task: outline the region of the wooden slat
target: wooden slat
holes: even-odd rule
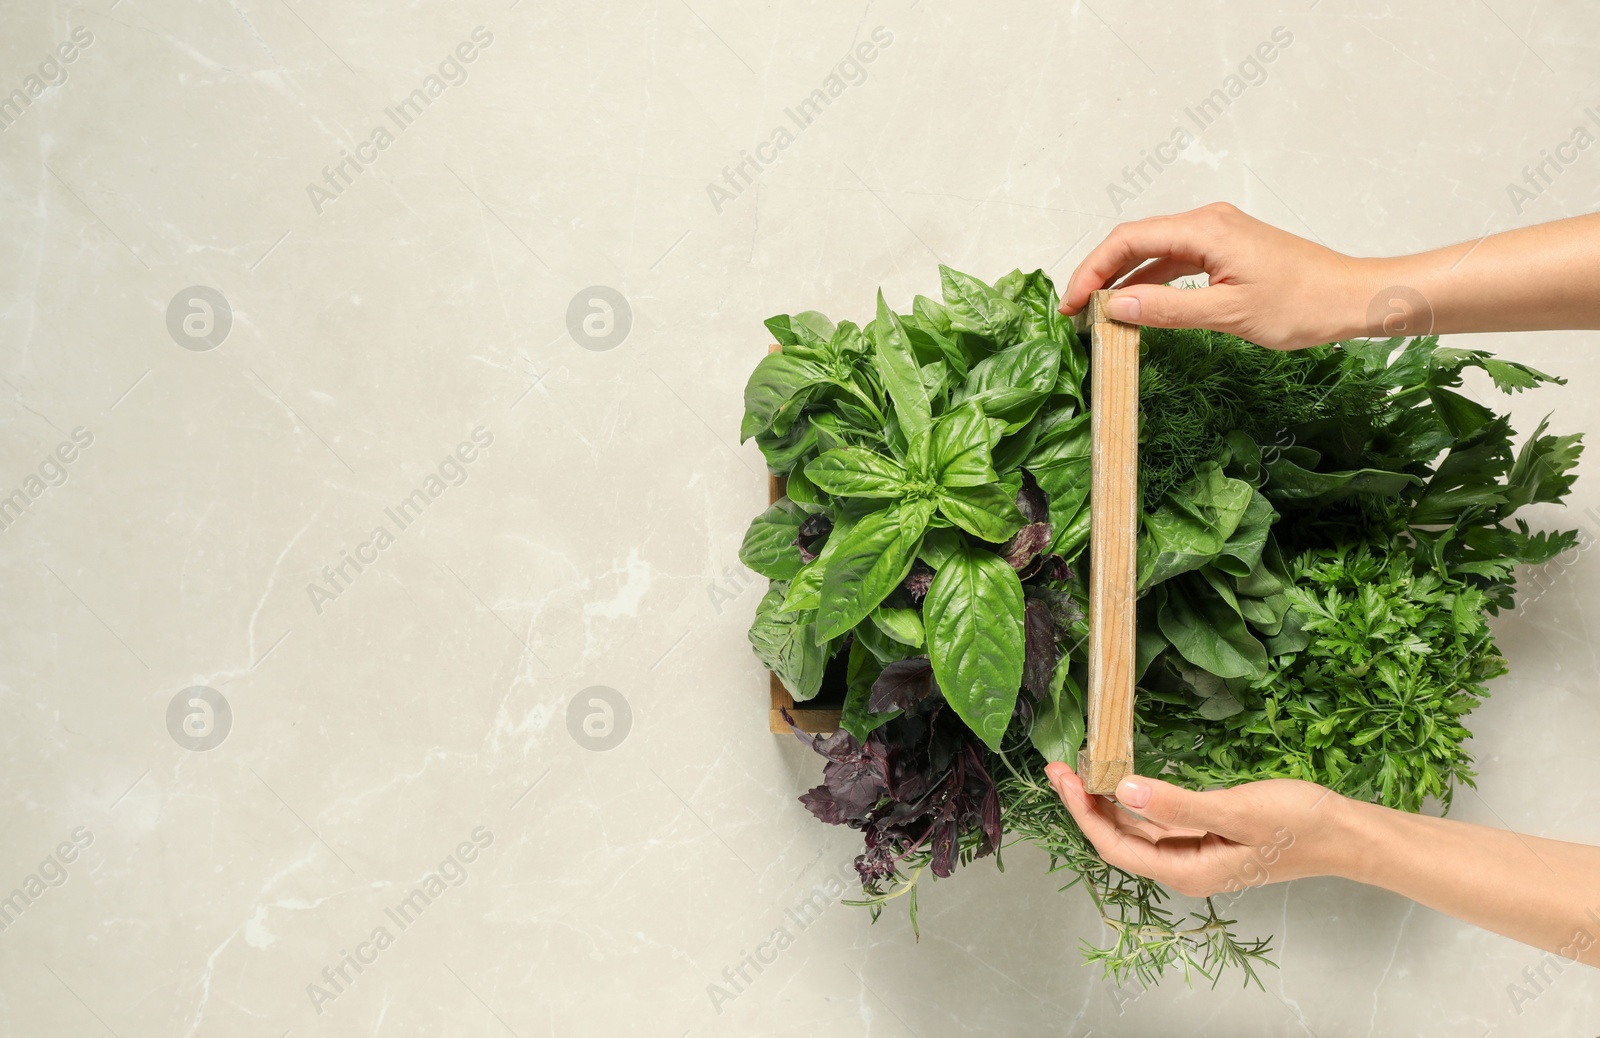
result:
[[[838,729],[841,711],[836,709],[823,709],[797,704],[776,674],[769,671],[769,730],[775,734],[789,734],[791,730],[781,714],[784,709],[788,710],[797,727],[806,732],[822,734],[830,734]],[[786,492],[786,477],[769,474],[769,504],[777,502]],[[769,353],[779,351],[779,344],[769,346]]]
[[[1138,327],[1108,319],[1103,308],[1110,291],[1095,292],[1081,317],[1090,334],[1091,424],[1092,452],[1089,600],[1090,616],[1086,741],[1077,766],[1088,793],[1112,794],[1121,778],[1133,772],[1133,733],[1136,581],[1136,543],[1138,519]]]

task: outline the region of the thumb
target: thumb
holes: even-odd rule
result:
[[[1177,288],[1161,285],[1134,285],[1115,291],[1106,304],[1106,314],[1114,320],[1151,327],[1168,328],[1202,328],[1230,333],[1234,331],[1236,307],[1231,304],[1229,286],[1209,286],[1197,289]]]
[[[1115,795],[1118,803],[1150,821],[1173,827],[1204,830],[1226,836],[1233,830],[1236,813],[1227,791],[1197,792],[1188,790],[1161,780],[1142,776],[1130,776],[1120,780]]]

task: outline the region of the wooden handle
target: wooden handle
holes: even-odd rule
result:
[[[1079,319],[1090,335],[1091,421],[1091,489],[1090,506],[1089,641],[1086,740],[1077,768],[1089,794],[1112,794],[1121,778],[1133,772],[1133,734],[1136,579],[1136,541],[1139,515],[1138,456],[1139,327],[1106,318],[1103,305],[1111,292],[1096,291]]]

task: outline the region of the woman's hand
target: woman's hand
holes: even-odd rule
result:
[[[1149,218],[1119,225],[1077,267],[1067,284],[1060,312],[1074,315],[1086,305],[1091,292],[1116,283],[1118,290],[1109,303],[1108,316],[1130,323],[1162,328],[1204,328],[1225,332],[1274,349],[1291,350],[1366,334],[1372,291],[1360,262],[1255,219],[1226,203],[1214,203],[1186,213]],[[1209,286],[1197,289],[1166,287],[1166,282],[1201,273],[1209,274]]]
[[[1060,311],[1074,315],[1086,305],[1091,291],[1116,286],[1107,310],[1113,319],[1154,327],[1204,328],[1225,332],[1273,349],[1294,349],[1361,336],[1389,337],[1473,332],[1600,328],[1600,213],[1500,233],[1406,257],[1355,259],[1266,224],[1223,202],[1184,213],[1121,224],[1080,263],[1067,284]],[[1208,286],[1197,289],[1168,288],[1166,282],[1201,273],[1209,275]]]
[[[1339,837],[1344,798],[1314,783],[1282,779],[1260,781],[1218,791],[1192,792],[1160,780],[1142,777],[1123,778],[1115,799],[1087,794],[1079,777],[1065,763],[1051,763],[1045,768],[1053,787],[1104,861],[1126,871],[1151,878],[1183,894],[1197,897],[1304,877],[1346,872],[1350,845]]]

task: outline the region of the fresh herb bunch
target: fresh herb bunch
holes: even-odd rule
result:
[[[808,312],[766,322],[782,348],[759,363],[746,388],[742,437],[754,438],[788,493],[750,525],[740,559],[773,582],[749,632],[753,648],[799,702],[824,694],[842,698],[842,732],[807,740],[828,759],[823,784],[801,799],[822,820],[863,830],[867,848],[856,864],[873,912],[904,895],[915,919],[917,882],[1026,839],[1091,892],[1113,939],[1086,952],[1112,974],[1153,979],[1171,967],[1212,977],[1232,965],[1252,979],[1267,942],[1237,938],[1213,901],[1186,921],[1162,906],[1166,891],[1101,861],[1042,777],[1046,760],[1074,762],[1084,733],[1089,463],[1088,356],[1043,272],[1012,272],[991,285],[941,266],[942,303],[918,295],[909,314],[894,313],[883,299],[866,327]],[[1514,564],[1544,562],[1576,543],[1576,532],[1534,533],[1512,514],[1527,504],[1559,501],[1571,487],[1580,438],[1538,431],[1515,450],[1509,421],[1459,391],[1466,367],[1482,368],[1507,393],[1562,380],[1479,351],[1439,348],[1436,338],[1350,342],[1281,354],[1214,332],[1146,330],[1142,337],[1136,757],[1140,772],[1207,787],[1271,777],[1307,778],[1357,798],[1411,810],[1473,779],[1464,718],[1504,669],[1485,617],[1514,604]]]

